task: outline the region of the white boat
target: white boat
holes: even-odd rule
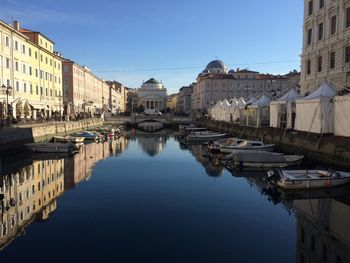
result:
[[[58,142],[66,143],[67,142],[79,143],[83,142],[85,138],[83,137],[75,137],[67,135],[68,136],[55,136],[53,137],[53,141]]]
[[[240,171],[245,170],[265,169],[267,170],[273,168],[281,168],[293,166],[300,165],[304,157],[300,155],[285,155],[281,153],[275,153],[263,151],[249,150],[237,150],[230,154],[226,158],[230,158],[229,165],[231,169]]]
[[[208,141],[206,144],[208,145],[208,149],[214,151],[220,151],[220,147],[223,145],[231,146],[235,146],[245,141],[246,140],[234,137],[232,137],[228,138],[218,139],[214,141]]]
[[[191,134],[186,137],[186,141],[189,142],[205,142],[210,140],[214,140],[226,137],[227,135],[228,134],[220,133],[215,133],[212,132],[208,133],[197,133]]]
[[[282,188],[287,189],[303,189],[322,188],[326,188],[343,185],[350,182],[350,173],[346,172],[337,171],[315,170],[288,170],[276,169],[268,172],[268,177],[271,182]]]
[[[274,144],[264,144],[263,142],[259,141],[248,140],[244,140],[244,141],[236,145],[225,145],[227,144],[220,145],[220,148],[221,152],[226,154],[231,153],[235,150],[254,150],[267,151],[272,152],[274,149]]]
[[[24,146],[29,150],[33,152],[44,153],[70,153],[72,154],[78,151],[79,147],[75,145],[72,143],[29,143]]]

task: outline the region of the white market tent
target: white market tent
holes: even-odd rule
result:
[[[331,101],[331,97],[335,96],[337,92],[328,83],[324,83],[316,90],[306,97],[301,99],[296,99],[296,111],[295,130],[317,133],[323,134],[324,133],[334,133],[334,123],[333,106]]]
[[[260,127],[265,126],[269,126],[269,108],[271,99],[267,96],[268,95],[263,94],[254,102],[250,105],[249,104],[247,111],[245,112],[249,114],[248,115],[247,122],[249,126]]]
[[[343,96],[336,96],[333,101],[334,105],[334,134],[338,136],[341,136],[350,137],[350,119],[348,115],[350,112],[350,95],[347,95]]]
[[[230,108],[231,106],[227,99],[225,99],[222,104],[221,111],[221,120],[227,122],[231,121],[230,120]]]
[[[222,103],[223,102],[219,100],[213,108],[212,106],[211,115],[211,116],[213,120],[218,120],[219,116],[219,113]]]
[[[301,98],[301,95],[297,92],[295,88],[290,88],[287,93],[286,92],[283,96],[276,100],[270,102],[270,127],[293,129],[294,127],[295,105],[295,100]]]

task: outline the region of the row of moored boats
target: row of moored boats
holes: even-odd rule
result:
[[[185,127],[181,129],[181,134],[179,137],[179,141],[184,144],[201,144],[208,149],[208,154],[214,154],[218,160],[230,170],[242,171],[247,170],[267,170],[267,180],[273,184],[286,189],[305,189],[331,187],[345,184],[350,182],[350,173],[346,172],[330,170],[310,170],[306,169],[290,170],[290,167],[295,167],[300,166],[303,160],[304,156],[300,155],[286,155],[282,153],[278,153],[274,152],[275,144],[266,144],[259,140],[250,140],[228,137],[227,134],[210,131],[205,128],[189,127]]]
[[[50,142],[36,143],[29,143],[25,144],[25,148],[30,151],[37,153],[54,153],[73,154],[77,153],[82,146],[87,143],[96,142],[104,142],[110,140],[112,140],[120,135],[122,129],[118,128],[117,129],[106,127],[104,128],[100,128],[95,131],[85,131],[73,133],[69,135],[63,136],[54,136]]]

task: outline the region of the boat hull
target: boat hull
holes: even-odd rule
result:
[[[236,150],[243,150],[241,151],[248,150],[265,151],[269,152],[273,152],[274,148],[274,145],[269,145],[267,146],[250,147],[244,148],[245,147],[229,146],[221,146],[220,148],[222,153],[227,154],[234,152]]]

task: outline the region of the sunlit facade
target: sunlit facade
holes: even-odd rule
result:
[[[11,26],[0,20],[0,85],[11,86],[13,90],[9,97],[10,113],[13,117],[20,119],[25,118],[50,117],[52,113],[62,113],[62,60],[59,54],[54,51],[54,42],[39,32],[21,28],[17,20]],[[5,94],[1,93],[0,98],[0,111],[2,119],[7,116],[6,98]]]

